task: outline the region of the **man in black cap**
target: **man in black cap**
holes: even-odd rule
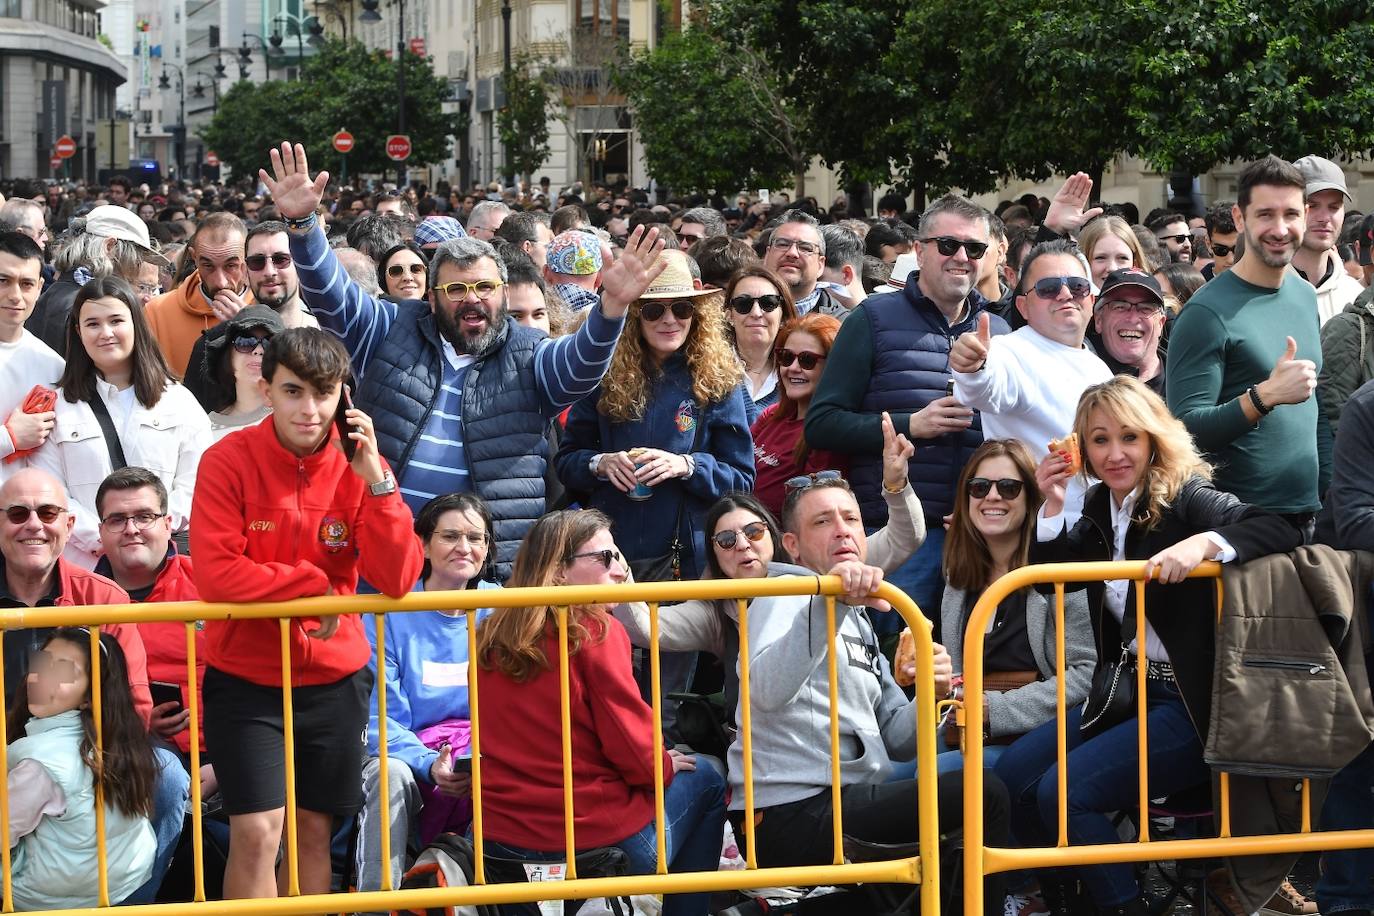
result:
[[[1096,350],[1114,373],[1134,375],[1163,398],[1165,381],[1165,354],[1161,343],[1166,314],[1161,286],[1151,274],[1134,266],[1110,272],[1106,277],[1095,305],[1093,331],[1089,336]]]

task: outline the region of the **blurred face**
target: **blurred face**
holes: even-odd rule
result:
[[[1248,207],[1242,212],[1238,205],[1232,209],[1238,230],[1244,234],[1246,255],[1253,253],[1262,264],[1272,269],[1281,269],[1288,265],[1302,242],[1306,224],[1306,207],[1301,188],[1258,185],[1251,189],[1251,197]]]
[[[258,217],[262,204],[257,201],[245,201],[242,206],[243,214],[243,218],[248,221],[256,221]]]
[[[260,390],[264,400],[272,409],[274,427],[278,440],[287,450],[300,457],[312,454],[327,440],[341,394],[339,386],[335,385],[327,391],[321,391],[285,367],[278,365],[270,382],[264,378],[259,381]]]
[[[1071,347],[1081,346],[1093,304],[1093,296],[1089,290],[1077,299],[1067,283],[1060,281],[1056,292],[1048,296],[1036,288],[1036,284],[1049,278],[1064,277],[1087,279],[1087,273],[1077,258],[1066,254],[1041,255],[1034,261],[1023,285],[1024,294],[1017,297],[1018,308],[1033,329],[1045,337]]]
[[[890,265],[894,264],[898,256],[910,252],[912,246],[908,243],[904,242],[894,245],[884,244],[880,246],[880,257],[884,263]]]
[[[108,190],[106,197],[112,205],[119,206],[126,206],[129,200],[129,191],[124,187],[120,185],[112,185]]]
[[[920,271],[918,282],[921,291],[933,301],[946,308],[953,308],[965,300],[979,279],[981,260],[989,255],[985,252],[978,258],[970,257],[967,248],[961,245],[950,255],[941,254],[936,238],[948,238],[987,245],[989,241],[988,227],[982,219],[968,219],[953,213],[940,213],[932,220],[929,237],[933,240],[917,243],[917,258]]]
[[[160,568],[165,559],[171,535],[171,519],[161,507],[156,493],[150,486],[135,489],[107,491],[102,504],[99,534],[103,552],[109,558],[116,580],[139,579]]]
[[[1234,231],[1229,233],[1217,231],[1208,235],[1209,246],[1213,253],[1213,276],[1219,274],[1230,268],[1234,262],[1236,247],[1239,233]]]
[[[784,533],[784,547],[805,566],[817,572],[827,572],[840,562],[852,561],[865,562],[867,549],[866,537],[857,501],[851,493],[839,486],[811,487],[799,499],[792,519],[797,530]]]
[[[155,264],[145,261],[140,264],[135,290],[141,305],[145,305],[153,298],[161,293],[161,269]]]
[[[782,223],[771,235],[764,259],[764,264],[777,273],[790,288],[796,300],[812,293],[823,268],[822,242],[818,230],[806,223]]]
[[[51,639],[45,648],[33,654],[26,683],[29,710],[34,717],[44,718],[84,707],[87,703],[86,697],[90,686],[89,674],[86,669],[86,653],[78,646],[64,639]]]
[[[194,241],[196,267],[200,274],[201,283],[210,298],[223,289],[240,294],[245,285],[244,236],[237,232],[231,232],[222,235],[204,234]]]
[[[780,342],[780,353],[777,363],[779,383],[788,396],[799,405],[807,405],[814,394],[825,364],[826,351],[822,341],[813,334],[803,331],[793,331],[785,340]],[[813,356],[817,360],[809,370],[802,363],[812,361]],[[791,365],[782,365],[790,359]]]
[[[561,584],[574,585],[610,585],[625,582],[628,568],[609,529],[600,529],[591,537],[576,547],[562,568]],[[604,551],[611,551],[609,567],[603,561]]]
[[[767,564],[772,561],[774,554],[774,545],[767,525],[758,516],[746,509],[735,509],[721,516],[712,534],[712,548],[722,571],[728,579],[761,578],[767,576]],[[728,547],[722,546],[721,541],[731,541],[733,536],[733,543]]]
[[[15,342],[22,334],[24,323],[32,312],[42,287],[41,272],[41,262],[36,259],[22,259],[0,251],[0,340]]]
[[[145,221],[150,223],[155,221],[156,213],[156,209],[154,205],[149,203],[144,203],[139,206],[138,211],[139,217]],[[245,213],[248,211],[245,206]]]
[[[78,320],[78,328],[81,340],[96,369],[104,376],[125,371],[131,362],[134,341],[134,333],[129,306],[115,297],[104,297],[83,302]]]
[[[677,300],[641,300],[639,304],[641,333],[644,344],[657,362],[662,362],[681,348],[686,342],[691,329],[695,307],[691,299]],[[652,313],[661,305],[665,306],[662,315],[651,321],[644,313],[644,308],[648,307]],[[681,317],[674,311],[675,307],[688,317]]]
[[[511,317],[519,324],[539,329],[549,334],[551,329],[548,306],[543,294],[537,285],[529,283],[509,285],[507,295],[507,308]]]
[[[489,544],[483,520],[475,512],[455,509],[445,512],[440,516],[435,530],[424,546],[426,559],[431,563],[431,577],[427,584],[432,590],[459,589],[478,576],[488,554]]]
[[[1172,260],[1176,262],[1190,262],[1192,258],[1192,236],[1186,221],[1181,219],[1160,228],[1156,233],[1156,238],[1168,251]]]
[[[392,215],[398,217],[403,216],[403,207],[402,202],[398,197],[379,200],[373,212],[377,215]]]
[[[680,227],[677,234],[684,250],[689,248],[697,242],[706,237],[707,230],[703,224],[691,222],[683,222]]]
[[[36,242],[40,248],[46,250],[50,235],[41,210],[30,207],[25,207],[20,212],[20,221],[15,230],[28,236]]]
[[[55,480],[44,474],[33,472],[19,472],[0,488],[0,509],[6,513],[0,516],[0,552],[4,558],[7,576],[21,575],[31,579],[41,578],[52,572],[66,545],[74,520],[68,509],[67,496]],[[17,521],[10,515],[21,516],[21,510],[29,510]],[[51,520],[45,522],[39,513],[50,515]]]
[[[1027,497],[1025,485],[1014,462],[1006,455],[998,455],[981,460],[970,480],[971,484],[975,481],[988,481],[992,483],[985,496],[978,498],[971,492],[966,493],[971,524],[987,540],[1018,536],[1027,514]],[[1015,481],[1021,484],[1021,491],[1011,498],[1004,496],[997,483],[1004,480]],[[981,490],[981,486],[971,486],[970,490]]]
[[[465,268],[450,261],[442,265],[430,293],[431,303],[439,330],[461,354],[481,352],[495,339],[504,323],[506,314],[504,287],[499,286],[484,299],[472,285],[482,282],[501,283],[497,265],[491,258],[483,257]],[[449,284],[460,282],[470,285],[463,296],[457,288],[441,289]]]
[[[760,302],[754,301],[749,313],[742,315],[733,307],[728,308],[727,315],[733,328],[738,346],[742,349],[753,347],[772,347],[782,320],[782,310],[781,305],[765,312]],[[760,277],[745,277],[735,287],[732,298],[745,297],[779,296],[779,291],[767,280]]]
[[[265,345],[270,335],[265,329],[257,328],[242,336],[260,342],[251,350],[245,353],[241,346],[246,345],[246,341],[231,341],[229,358],[235,381],[242,383],[254,383],[260,379]]]
[[[534,262],[541,270],[545,267],[547,260],[547,245],[554,238],[551,229],[542,223],[537,223],[535,227],[536,238],[535,242],[527,242],[522,247]]]
[[[1133,266],[1133,255],[1126,242],[1111,232],[1107,232],[1098,240],[1089,259],[1092,273],[1092,280],[1099,289],[1103,284],[1107,275],[1113,271]]]
[[[1154,358],[1165,321],[1163,305],[1148,290],[1132,287],[1120,287],[1115,289],[1097,305],[1094,317],[1095,326],[1113,359],[1130,366],[1140,366]]]
[[[1087,441],[1084,448],[1084,457],[1092,473],[1105,483],[1119,502],[1136,489],[1148,469],[1151,452],[1150,438],[1145,432],[1126,426],[1105,411],[1099,408],[1089,414]]]
[[[507,214],[495,209],[489,209],[471,218],[467,227],[468,234],[484,241],[489,241],[495,237],[497,230]]]
[[[409,250],[402,250],[397,252],[387,261],[385,277],[387,295],[394,299],[424,299],[427,276],[427,264],[420,256]]]
[[[1334,247],[1342,229],[1345,211],[1345,196],[1337,190],[1324,190],[1310,195],[1307,199],[1306,231],[1302,243],[1303,247],[1314,252],[1324,252]]]
[[[298,294],[299,284],[286,233],[273,233],[255,236],[248,245],[245,262],[250,289],[257,302],[279,311]]]

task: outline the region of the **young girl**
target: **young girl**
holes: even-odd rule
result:
[[[8,719],[8,735],[21,735],[8,746],[9,819],[13,902],[18,911],[94,907],[98,902],[96,779],[104,788],[108,891],[112,904],[123,900],[150,878],[157,844],[150,820],[157,765],[142,722],[135,712],[122,650],[113,636],[101,634],[100,696],[102,715],[102,749],[97,748],[92,710],[91,647],[89,631],[84,628],[58,628],[32,658],[24,692],[17,692]]]

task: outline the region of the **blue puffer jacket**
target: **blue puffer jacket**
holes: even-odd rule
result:
[[[616,543],[628,559],[644,559],[667,553],[680,501],[687,498],[681,538],[689,553],[683,556],[682,578],[697,578],[702,568],[705,554],[704,517],[712,504],[726,492],[751,490],[754,479],[753,443],[747,418],[748,393],[742,384],[722,401],[708,404],[703,414],[693,398],[689,371],[684,357],[678,353],[665,364],[663,374],[654,382],[643,419],[617,424],[597,412],[600,389],[578,402],[572,409],[555,463],[558,476],[567,488],[591,494],[585,505],[604,511],[613,520]],[[653,495],[645,501],[631,500],[614,485],[591,474],[589,460],[596,454],[627,450],[637,447],[652,447],[679,454],[691,452],[696,467],[690,478],[670,480],[655,487]],[[699,442],[691,447],[698,422],[706,424]]]

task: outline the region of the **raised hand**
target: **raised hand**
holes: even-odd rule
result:
[[[316,210],[320,204],[329,179],[329,173],[323,170],[313,179],[309,178],[308,165],[304,145],[283,142],[279,150],[274,148],[270,152],[270,163],[274,174],[269,175],[266,170],[259,169],[259,177],[270,195],[280,215],[288,219],[302,219]]]
[[[1057,517],[1063,509],[1067,484],[1072,475],[1072,463],[1061,452],[1049,452],[1036,469],[1036,482],[1044,500],[1043,508],[1045,518]]]
[[[623,316],[631,304],[641,296],[667,264],[658,260],[665,247],[657,229],[641,225],[634,230],[627,240],[620,258],[608,266],[604,266],[600,276],[602,287],[602,310],[607,317],[616,318]]]
[[[964,333],[956,340],[950,351],[950,366],[954,371],[966,373],[975,372],[982,368],[987,359],[991,341],[990,315],[984,311],[979,317],[977,331]]]
[[[1043,221],[1046,227],[1060,234],[1075,232],[1090,220],[1102,213],[1104,209],[1096,207],[1087,210],[1083,209],[1089,201],[1093,185],[1091,178],[1085,172],[1077,172],[1067,178],[1055,195]]]
[[[883,461],[883,481],[886,488],[894,491],[905,487],[908,480],[909,461],[916,450],[906,435],[896,433],[889,413],[884,411],[881,416],[881,426],[884,438]]]

